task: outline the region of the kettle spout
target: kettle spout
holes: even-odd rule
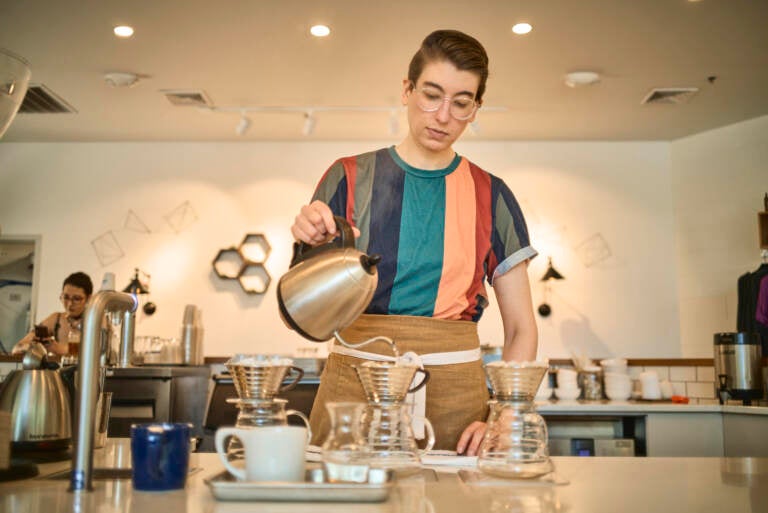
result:
[[[374,274],[376,265],[381,261],[381,256],[377,254],[369,255],[364,254],[360,258],[361,265],[368,274]]]

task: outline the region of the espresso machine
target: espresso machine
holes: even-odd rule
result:
[[[761,363],[762,359],[760,335],[755,332],[730,332],[726,333],[715,333],[714,338],[714,355],[715,391],[722,405],[729,399],[742,400],[744,405],[750,405],[752,400],[763,399]]]

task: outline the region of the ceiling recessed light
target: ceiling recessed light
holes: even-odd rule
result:
[[[329,35],[331,31],[329,27],[325,25],[315,25],[310,28],[310,32],[313,36],[318,37],[325,37]]]
[[[139,76],[137,74],[129,72],[108,72],[103,77],[107,84],[113,87],[131,87],[139,80]]]
[[[600,78],[598,73],[591,71],[575,71],[566,74],[565,79],[565,84],[570,87],[574,88],[582,86],[591,85],[599,82]]]
[[[512,28],[512,30],[515,34],[522,35],[529,33],[532,29],[531,25],[527,23],[516,23]]]
[[[113,31],[116,36],[123,38],[127,38],[132,36],[134,32],[133,28],[129,26],[122,25],[114,27]]]

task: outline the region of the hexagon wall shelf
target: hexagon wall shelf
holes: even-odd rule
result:
[[[253,294],[261,294],[265,293],[272,279],[262,264],[252,264],[254,265],[244,266],[240,276],[237,278],[241,286],[246,293]]]
[[[265,294],[271,282],[271,277],[264,265],[271,251],[271,247],[263,234],[257,233],[250,233],[245,235],[239,246],[219,250],[212,263],[215,274],[221,279],[236,279],[246,294]]]

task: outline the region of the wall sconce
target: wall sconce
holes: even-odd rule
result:
[[[130,293],[138,298],[139,295],[149,295],[150,291],[149,286],[150,275],[135,267],[135,272],[133,277],[127,286],[122,291],[126,293]],[[148,300],[143,306],[142,309],[145,314],[149,316],[156,312],[156,304]],[[146,278],[147,282],[142,282],[139,277],[139,272]]]
[[[543,317],[548,317],[551,313],[551,308],[547,301],[548,301],[550,285],[551,280],[563,280],[564,276],[553,267],[551,257],[549,257],[547,270],[541,279],[544,283],[544,300],[538,308],[538,313]]]
[[[302,130],[302,134],[305,136],[309,136],[313,134],[316,123],[316,119],[312,110],[309,110],[304,114],[305,118],[304,124]]]

